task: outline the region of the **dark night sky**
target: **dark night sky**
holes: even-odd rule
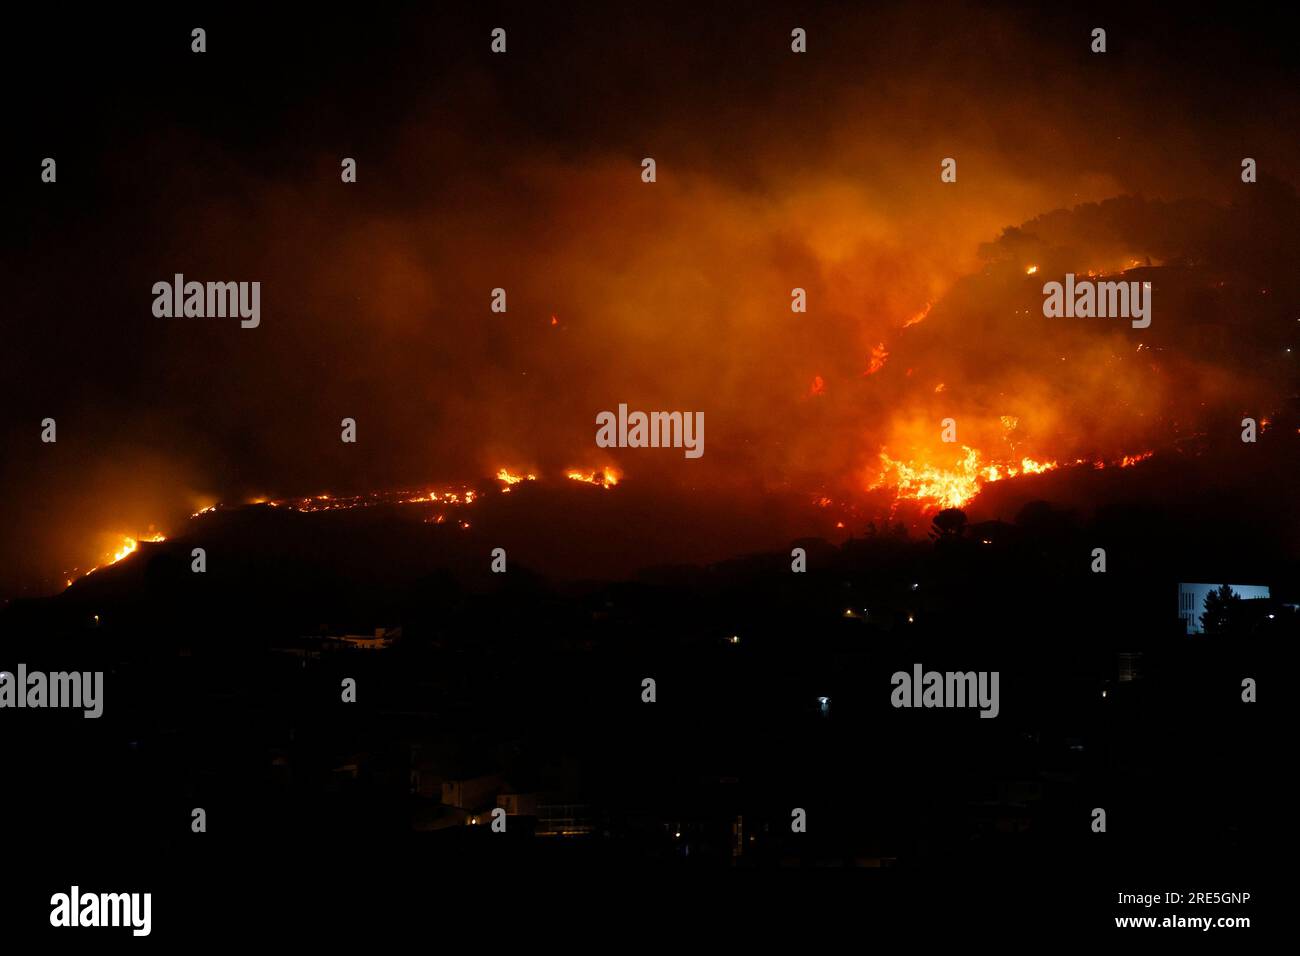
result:
[[[1226,269],[1253,261],[1284,275],[1298,225],[1285,186],[1259,183],[1283,199],[1233,219],[1254,248],[1232,250],[1213,211],[1241,201],[1240,157],[1255,156],[1264,175],[1295,186],[1300,124],[1293,38],[1269,12],[1227,4],[1212,14],[1125,4],[1062,12],[1045,5],[903,4],[867,12],[854,5],[618,5],[610,9],[475,5],[472,14],[430,7],[380,21],[360,12],[124,14],[15,13],[7,31],[2,280],[9,297],[0,362],[0,587],[94,558],[93,534],[169,526],[205,500],[392,487],[489,474],[502,464],[552,471],[603,462],[592,442],[594,412],[618,405],[707,411],[706,458],[612,456],[633,476],[679,485],[853,489],[876,452],[937,411],[897,376],[869,390],[860,372],[874,342],[888,342],[895,367],[941,368],[969,421],[1013,411],[1025,418],[1030,451],[1055,453],[1080,408],[1105,405],[1114,387],[1158,417],[1179,411],[1158,376],[1061,379],[1056,353],[1095,358],[1115,344],[1113,329],[1071,328],[1055,339],[1003,323],[969,336],[955,307],[931,337],[900,338],[903,321],[983,267],[979,245],[1053,210],[1130,194],[1148,200],[1088,234],[1074,218],[1054,225],[1081,270],[1121,255],[1201,255]],[[262,327],[243,331],[230,319],[155,319],[150,287],[179,271],[193,279],[262,281]],[[1253,383],[1199,355],[1178,371],[1215,397],[1282,395],[1286,377],[1265,369]],[[1152,442],[1152,426],[1097,422],[1085,430],[1101,452]],[[997,384],[978,374],[1012,345],[1018,359]],[[789,289],[809,288],[811,315],[791,324]],[[953,155],[961,166],[956,188],[938,185],[938,160]],[[805,393],[813,375],[826,376],[828,400],[812,410]],[[789,54],[790,27],[809,30],[809,55]],[[359,420],[360,445],[339,443],[341,417]],[[488,312],[489,289],[509,289],[508,315]],[[488,53],[491,27],[509,30],[508,55]],[[639,160],[657,157],[660,183],[641,185]],[[1108,29],[1109,53],[1088,53],[1091,27]],[[58,447],[39,443],[39,421],[58,419]],[[358,158],[359,183],[339,183],[342,156]],[[42,157],[58,159],[58,185],[38,181]],[[206,27],[209,53],[190,54],[189,30]],[[976,357],[964,370],[944,363],[956,352]]]

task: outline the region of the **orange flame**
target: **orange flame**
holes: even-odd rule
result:
[[[1038,474],[1058,467],[1057,461],[1039,462],[1026,457],[1015,463],[985,463],[979,451],[962,445],[963,456],[952,468],[946,468],[897,460],[882,451],[880,457],[883,467],[879,476],[868,488],[873,490],[892,484],[898,498],[918,501],[935,508],[960,508],[976,496],[984,484],[1023,474]]]
[[[1141,461],[1148,459],[1154,455],[1154,451],[1148,451],[1137,455],[1125,456],[1119,461],[1119,468],[1129,467]]]
[[[523,475],[513,474],[504,468],[500,468],[495,478],[505,483],[508,486],[516,484],[522,481],[536,481],[536,475],[530,473]]]
[[[871,356],[867,370],[863,375],[870,375],[879,371],[884,365],[889,355],[883,341],[871,349]]]
[[[137,551],[140,541],[154,543],[165,541],[166,537],[158,533],[138,538],[125,535],[120,535],[120,542],[115,551],[105,554],[103,562],[89,569],[82,576],[88,576],[103,567],[118,563]],[[71,586],[72,582],[71,577],[66,579],[67,586]]]
[[[585,473],[574,469],[565,474],[568,479],[597,485],[607,489],[617,485],[621,476],[614,468],[607,466],[600,470]]]
[[[932,303],[927,302],[923,309],[903,323],[903,329],[919,323],[927,317],[932,307]]]

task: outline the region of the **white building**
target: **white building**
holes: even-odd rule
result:
[[[1188,634],[1197,634],[1204,633],[1201,623],[1201,616],[1204,611],[1204,602],[1207,594],[1223,586],[1219,584],[1179,583],[1179,615],[1184,620]],[[1265,599],[1271,597],[1268,586],[1228,584],[1234,593],[1244,600]]]

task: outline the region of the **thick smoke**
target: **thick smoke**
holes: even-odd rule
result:
[[[687,18],[670,27],[639,16],[563,17],[515,31],[506,65],[454,39],[480,24],[412,24],[372,38],[371,68],[354,71],[307,49],[283,99],[241,81],[225,93],[245,106],[211,119],[218,93],[206,86],[191,115],[161,115],[154,81],[122,81],[126,115],[113,148],[80,157],[93,172],[80,181],[67,163],[68,205],[45,210],[40,193],[25,202],[35,226],[5,267],[20,323],[6,352],[3,589],[57,568],[95,563],[101,534],[165,530],[214,500],[405,487],[520,468],[557,480],[566,468],[614,463],[641,485],[698,493],[743,510],[769,492],[864,496],[885,449],[898,458],[958,454],[938,444],[938,419],[956,418],[960,441],[987,454],[1063,460],[1144,451],[1198,430],[1203,415],[1274,400],[1287,370],[1250,366],[1250,348],[1281,346],[1281,335],[1260,331],[1290,318],[1299,298],[1284,254],[1298,239],[1295,194],[1279,182],[1242,186],[1236,169],[1245,150],[1276,171],[1298,128],[1276,120],[1293,108],[1270,83],[1235,101],[1236,76],[1213,88],[1174,82],[1117,20],[1108,64],[1091,59],[1068,16],[1025,24],[1016,12],[953,6],[944,16],[901,8],[808,21],[815,58],[789,55],[787,16],[757,13],[741,27]],[[1149,336],[1110,319],[1044,320],[1041,281],[1063,273],[1133,267],[1164,267]],[[633,409],[704,411],[707,450],[698,462],[666,450],[604,452],[594,446],[595,414],[626,401]],[[215,319],[154,319],[149,288],[178,272],[193,279],[262,281],[262,327]],[[59,420],[58,448],[35,443],[45,415]],[[358,183],[339,183],[341,157],[358,158]],[[357,419],[359,444],[339,442],[341,418]],[[958,182],[940,183],[939,161],[957,158]],[[657,159],[658,182],[640,182],[642,157]],[[807,290],[808,313],[791,313],[792,288]],[[495,287],[507,289],[508,313],[488,310]],[[443,59],[425,71],[431,42]]]

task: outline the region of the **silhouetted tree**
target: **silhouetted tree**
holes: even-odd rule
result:
[[[1233,625],[1242,620],[1243,599],[1225,583],[1218,588],[1208,593],[1204,601],[1204,612],[1201,616],[1202,627],[1207,634],[1224,634],[1233,630]]]
[[[948,508],[939,512],[933,519],[930,536],[937,541],[951,541],[959,539],[964,532],[967,522],[967,516],[960,508]]]

